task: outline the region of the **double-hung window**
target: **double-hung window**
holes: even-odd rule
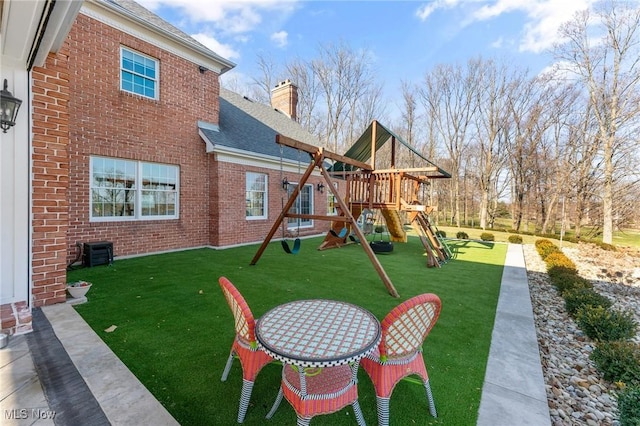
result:
[[[137,220],[164,219],[178,219],[179,166],[120,159],[100,157],[91,157],[90,212],[90,220],[97,221]]]
[[[266,219],[268,214],[267,211],[267,175],[265,174],[252,172],[246,172],[246,219]]]
[[[313,214],[313,186],[308,184],[300,188],[300,193],[296,199],[295,202],[291,208],[290,212],[296,214],[304,214],[309,215]],[[306,219],[298,218],[288,218],[288,227],[289,229],[297,227],[310,227],[314,225],[312,219],[304,218]],[[287,196],[290,197],[298,186],[295,184],[289,184],[287,190]]]
[[[158,88],[159,62],[154,59],[136,52],[125,47],[121,47],[121,90],[133,93],[153,99],[158,99]]]

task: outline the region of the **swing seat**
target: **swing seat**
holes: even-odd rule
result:
[[[336,233],[332,228],[330,231],[330,232],[334,237],[341,238],[345,238],[347,233],[347,229],[348,228],[344,227],[340,230],[340,233]]]
[[[298,254],[299,251],[301,246],[301,240],[297,237],[295,240],[292,248],[290,248],[286,240],[281,240],[281,244],[282,246],[284,251],[288,254]]]
[[[389,253],[393,251],[393,243],[389,241],[371,241],[369,244],[372,249],[375,253]]]

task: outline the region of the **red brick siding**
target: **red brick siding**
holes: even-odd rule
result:
[[[206,154],[204,143],[198,134],[197,120],[218,123],[219,76],[211,71],[200,73],[197,65],[81,14],[79,14],[67,40],[70,49],[71,95],[70,105],[71,129],[69,173],[70,181],[70,219],[67,243],[67,261],[76,258],[76,243],[108,240],[114,243],[114,255],[127,255],[200,246],[210,244],[209,233],[210,156]],[[180,166],[180,219],[119,222],[89,222],[89,164],[91,156],[104,156]],[[152,100],[120,91],[120,46],[124,46],[159,60],[159,100]]]
[[[69,169],[68,154],[70,117],[68,112],[69,94],[68,49],[62,49],[56,54],[49,54],[44,67],[32,69],[32,90],[33,96],[32,109],[33,125],[32,184],[33,244],[32,259],[32,295],[35,307],[61,302],[66,299],[65,292],[67,256],[66,239],[68,224],[68,201]]]
[[[282,178],[280,170],[271,170],[228,163],[219,162],[216,167],[214,180],[219,186],[222,199],[218,204],[219,216],[216,220],[212,220],[212,244],[218,246],[237,244],[261,241],[266,237],[273,224],[282,210],[282,205],[287,202],[286,194],[281,185]],[[244,214],[246,205],[245,200],[246,176],[247,171],[268,174],[268,208],[269,218],[262,220],[247,220]],[[326,193],[322,194],[315,189],[318,182],[325,181],[319,177],[311,177],[307,183],[313,184],[313,197],[315,214],[326,215],[327,198]],[[326,232],[329,228],[328,222],[324,221],[314,220],[314,226],[310,228],[300,228],[300,236]],[[279,227],[273,238],[282,238],[282,229]]]

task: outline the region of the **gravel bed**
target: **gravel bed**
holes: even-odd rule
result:
[[[565,309],[564,301],[551,284],[546,273],[546,266],[533,245],[523,245],[524,253],[542,366],[552,425],[617,425],[616,386],[604,380],[589,356],[594,347],[594,342],[582,333]],[[592,281],[596,291],[612,300],[616,309],[627,309],[634,312],[636,320],[640,324],[640,253],[633,250],[622,252],[608,252],[589,244],[581,244],[574,248],[563,248],[563,252],[575,263],[581,276]],[[640,334],[633,339],[640,343]]]

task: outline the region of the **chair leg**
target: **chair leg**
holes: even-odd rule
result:
[[[430,380],[424,381],[424,385],[426,392],[429,405],[429,409],[431,414],[434,418],[437,418],[437,414],[434,400],[430,386],[429,381]]]
[[[238,423],[243,423],[249,404],[253,386],[254,386],[254,382],[243,379],[243,384],[241,392],[240,404],[238,414]]]
[[[305,418],[297,417],[297,421],[296,426],[310,426],[310,422],[311,418]]]
[[[357,423],[360,426],[366,426],[366,423],[362,413],[360,405],[358,400],[356,400],[352,405]]]
[[[221,381],[226,381],[232,365],[234,357],[234,355],[233,350],[230,354],[224,369],[222,376]]]
[[[378,422],[379,426],[388,426],[389,422],[389,405],[390,401],[389,398],[385,398],[377,396],[376,398],[377,402],[377,406]]]
[[[282,387],[280,387],[275,401],[270,411],[267,413],[266,418],[269,419],[274,415],[281,402],[283,398],[283,391]]]

